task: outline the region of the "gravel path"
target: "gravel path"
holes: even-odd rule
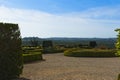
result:
[[[117,76],[120,72],[120,58],[88,58],[78,57],[80,58],[73,57],[69,57],[63,56],[63,53],[59,53],[57,54],[44,54],[43,56],[45,60],[46,61],[43,61],[27,64],[24,65],[24,71],[22,77],[27,78],[26,80],[117,80]]]

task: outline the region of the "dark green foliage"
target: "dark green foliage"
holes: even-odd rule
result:
[[[94,48],[98,45],[97,44],[96,41],[90,41],[89,43],[89,47]]]
[[[34,39],[30,40],[30,43],[32,47],[36,47],[39,46],[39,42],[36,38],[32,38]]]
[[[24,49],[23,52],[24,54],[28,54],[32,52],[41,52],[43,50],[41,49],[35,49],[32,48],[28,49]]]
[[[51,40],[47,40],[49,41],[43,41],[42,46],[44,48],[52,48],[53,46],[53,44]]]
[[[99,50],[95,49],[70,49],[72,50],[68,50],[64,52],[64,55],[67,56],[80,57],[116,57],[115,52],[117,51],[113,50],[103,50],[97,49]]]
[[[117,37],[118,35],[117,40],[116,46],[117,52],[117,53],[120,57],[120,29],[116,29],[115,31],[119,33],[118,34]]]
[[[118,79],[116,80],[120,80],[120,74],[118,74]]]
[[[90,47],[86,44],[79,44],[78,47],[81,48],[87,49],[92,48]]]
[[[42,58],[42,54],[39,52],[31,52],[28,54],[23,54],[23,59],[25,64],[26,63],[36,61],[44,59]]]
[[[117,29],[114,31],[118,32],[117,39],[116,47],[117,51],[117,55],[120,56],[120,29]],[[119,73],[118,78],[117,80],[120,80],[120,75]]]
[[[20,31],[18,25],[16,24],[0,23],[0,80],[11,80],[11,79],[19,77],[22,72],[23,66],[23,60],[21,50],[21,40]]]
[[[51,40],[46,40],[48,41],[43,41],[42,45],[43,51],[41,52],[46,53],[52,53],[54,49],[53,48],[53,44]]]

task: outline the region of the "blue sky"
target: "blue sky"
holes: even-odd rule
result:
[[[0,22],[4,22],[17,23],[19,24],[21,31],[22,37],[36,36],[41,37],[89,37],[91,38],[96,37],[107,38],[112,37],[116,37],[117,33],[113,30],[120,27],[120,0],[0,0]]]

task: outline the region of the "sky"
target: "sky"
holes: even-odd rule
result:
[[[21,36],[24,37],[39,37],[43,38],[54,37],[69,37],[88,38],[107,38],[116,37],[117,33],[114,31],[115,29],[120,27],[120,0],[0,0],[0,22],[9,23],[14,23],[19,24],[19,25],[21,32]]]

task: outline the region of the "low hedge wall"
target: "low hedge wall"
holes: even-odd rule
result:
[[[43,58],[42,57],[42,53],[38,52],[32,52],[28,54],[23,54],[23,59],[24,63],[33,62],[33,61],[42,60]]]
[[[64,52],[64,55],[67,56],[80,57],[114,57],[118,56],[114,53],[116,53],[116,50],[102,50],[98,49],[100,50],[94,49],[82,49],[84,50],[80,49],[70,49],[72,50],[68,50]]]

